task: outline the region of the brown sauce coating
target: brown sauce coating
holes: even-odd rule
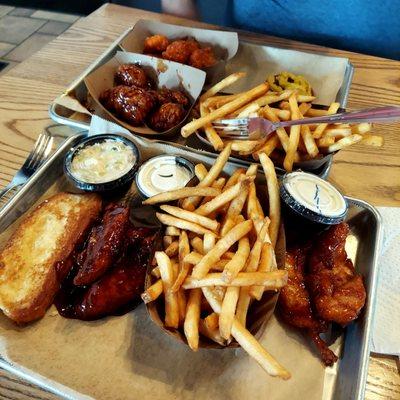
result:
[[[129,221],[129,208],[118,204],[110,204],[105,211],[101,223],[93,227],[89,237],[86,249],[81,255],[81,266],[74,280],[74,285],[87,285],[92,283],[105,273],[108,269],[112,267],[118,256],[124,243],[125,236]]]
[[[174,103],[181,104],[184,108],[188,108],[190,106],[190,102],[188,98],[185,94],[180,91],[166,88],[162,88],[157,91],[157,99],[160,105],[167,103]]]
[[[161,132],[166,131],[177,125],[184,119],[185,115],[185,111],[182,105],[174,103],[165,103],[158,109],[152,114],[148,122],[151,128],[157,131]]]
[[[109,268],[91,284],[84,286],[78,286],[73,283],[79,268],[77,263],[66,279],[62,282],[60,290],[55,299],[55,304],[60,314],[67,318],[74,318],[84,320],[93,320],[127,311],[139,303],[140,295],[144,289],[144,283],[147,266],[152,253],[156,235],[154,230],[146,228],[136,228],[130,223],[123,233],[124,241],[119,248],[118,256],[113,265]]]
[[[150,82],[144,70],[140,67],[134,64],[121,64],[118,68],[115,74],[114,79],[116,84],[119,85],[131,86],[145,89],[150,86]]]
[[[100,101],[108,110],[113,112],[122,119],[135,126],[138,126],[143,124],[148,113],[153,109],[156,104],[156,98],[150,93],[143,89],[125,86],[120,85],[105,91],[100,97]]]
[[[153,89],[150,78],[146,76],[145,71],[139,67],[133,64],[123,64],[118,67],[115,76],[115,82],[120,84],[102,92],[99,98],[100,103],[110,112],[120,119],[134,126],[138,126],[143,125],[147,119],[151,128],[159,132],[168,130],[180,123],[185,117],[186,110],[190,108],[190,100],[186,94],[178,90],[174,89],[162,88],[157,90]],[[198,46],[197,42],[193,41],[185,41],[190,42],[188,46]],[[164,106],[164,105],[173,103],[173,105]]]

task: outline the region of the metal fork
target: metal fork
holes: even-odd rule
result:
[[[214,128],[218,130],[221,137],[238,140],[255,140],[263,138],[274,132],[277,128],[284,127],[289,127],[295,125],[302,125],[326,123],[349,123],[372,122],[388,122],[400,119],[400,106],[387,106],[380,107],[324,116],[320,117],[306,118],[298,120],[282,121],[274,123],[262,117],[248,118],[224,119],[213,121]]]
[[[46,129],[43,133],[41,133],[36,141],[33,149],[19,171],[15,174],[11,182],[4,188],[0,192],[0,199],[8,193],[15,188],[19,187],[26,183],[27,181],[39,167],[49,155],[51,151],[53,142],[53,138]]]

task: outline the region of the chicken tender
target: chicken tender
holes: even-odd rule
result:
[[[316,310],[320,317],[327,321],[332,321],[344,326],[357,318],[365,303],[366,297],[366,293],[362,278],[355,270],[352,261],[348,259],[345,249],[346,238],[349,232],[349,227],[345,222],[331,227],[321,235],[310,257],[309,266],[309,273],[307,277],[307,284],[314,302]]]
[[[149,123],[150,127],[157,131],[161,132],[166,131],[179,124],[184,118],[186,113],[182,105],[174,103],[165,103],[157,110],[150,116]]]
[[[286,252],[285,268],[288,272],[288,282],[286,286],[282,288],[279,297],[278,307],[283,319],[289,324],[298,328],[303,329],[312,340],[320,353],[322,361],[329,366],[334,364],[337,360],[336,355],[332,352],[319,334],[327,330],[327,323],[315,316],[311,305],[310,296],[305,284],[305,270],[306,258],[311,246],[303,246],[290,249]]]
[[[145,89],[149,87],[150,83],[146,75],[144,70],[140,67],[134,64],[121,64],[118,68],[115,74],[114,79],[116,84],[119,85],[131,86]]]
[[[216,63],[216,59],[213,50],[209,47],[205,47],[207,48],[198,49],[192,52],[189,59],[189,64],[194,67],[196,68],[203,69],[207,68],[215,64]]]
[[[147,37],[144,42],[144,47],[143,52],[152,54],[161,53],[161,52],[165,51],[169,44],[169,42],[168,38],[162,35],[152,35],[154,36]]]

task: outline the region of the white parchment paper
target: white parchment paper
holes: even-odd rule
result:
[[[236,84],[231,86],[227,92],[234,93],[247,90],[265,80],[268,75],[286,71],[301,75],[309,80],[317,98],[314,102],[318,104],[327,105],[335,101],[336,97],[343,82],[346,68],[349,61],[345,58],[335,57],[284,49],[241,42],[237,54],[226,66],[227,73],[242,71],[247,72],[246,78],[238,81]]]

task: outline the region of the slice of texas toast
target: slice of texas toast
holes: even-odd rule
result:
[[[9,240],[0,254],[0,307],[7,316],[18,323],[26,323],[42,317],[52,303],[60,283],[57,277],[56,268],[57,263],[67,259],[74,249],[76,244],[87,234],[88,230],[101,211],[101,198],[95,194],[81,194],[59,193],[41,203],[21,224]]]

